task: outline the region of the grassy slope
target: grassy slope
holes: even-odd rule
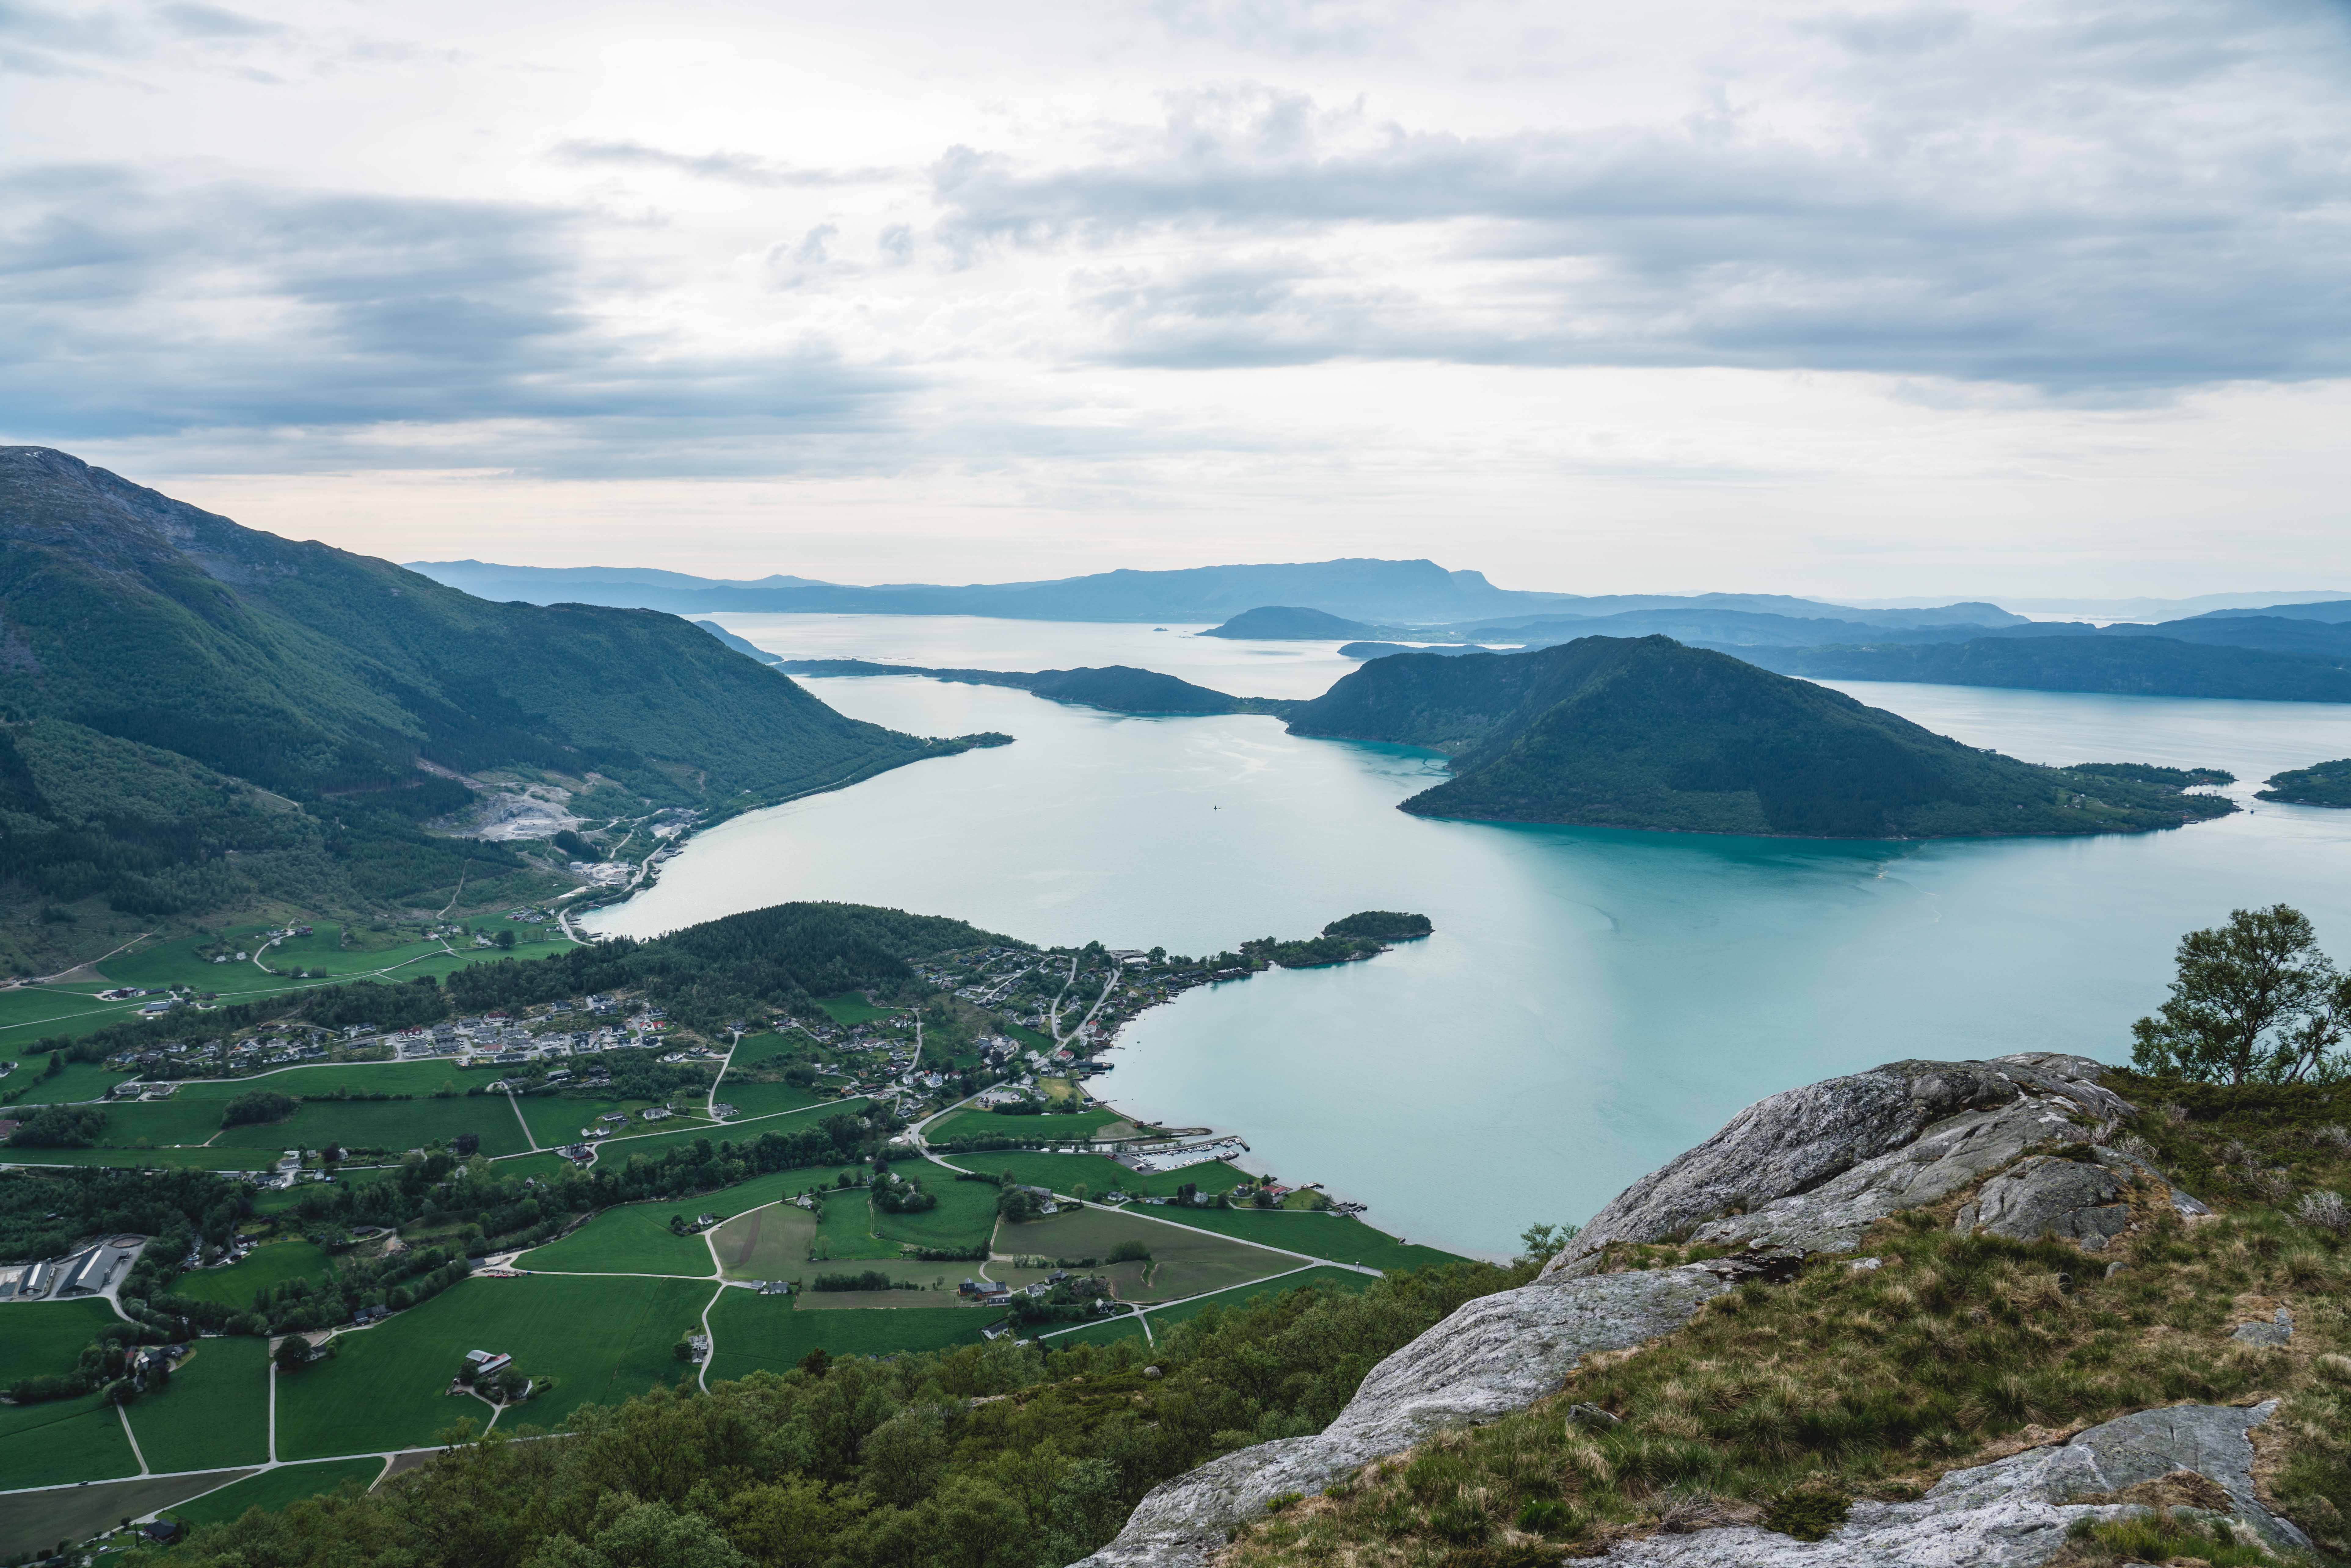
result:
[[[881,1237],[890,1241],[937,1249],[966,1248],[984,1244],[995,1227],[998,1189],[988,1184],[956,1181],[949,1173],[909,1162],[904,1173],[922,1180],[925,1189],[938,1198],[937,1207],[917,1213],[893,1214],[874,1210],[872,1226]]]
[[[867,1195],[862,1188],[835,1191],[826,1196],[817,1228],[818,1242],[828,1262],[898,1258],[901,1250],[898,1242],[883,1239],[873,1232],[874,1217]]]
[[[151,1392],[130,1407],[130,1417],[142,1454],[151,1470],[164,1472],[258,1463],[267,1459],[268,1344],[262,1338],[225,1337],[200,1340],[162,1393]]]
[[[672,1346],[696,1321],[712,1287],[694,1281],[620,1278],[472,1279],[372,1329],[339,1336],[340,1354],[284,1379],[278,1390],[279,1453],[282,1458],[322,1458],[420,1446],[460,1417],[486,1423],[491,1412],[476,1400],[448,1397],[443,1392],[467,1351],[479,1348],[508,1352],[526,1374],[556,1375],[561,1386],[500,1419],[554,1427],[583,1402],[610,1403],[677,1378]]]
[[[627,1205],[603,1210],[570,1234],[523,1255],[517,1265],[529,1270],[616,1273],[658,1273],[705,1276],[712,1272],[709,1248],[701,1236],[678,1237],[667,1228],[672,1215],[682,1215],[689,1221],[706,1212],[726,1218],[777,1200],[796,1173],[788,1173],[784,1179],[770,1176],[693,1197]]]
[[[1404,1243],[1354,1218],[1299,1210],[1186,1209],[1163,1205],[1144,1211],[1159,1218],[1238,1238],[1337,1261],[1362,1264],[1386,1271],[1435,1266],[1461,1260],[1458,1256],[1428,1247]]]
[[[1209,1309],[1237,1306],[1261,1296],[1312,1286],[1353,1292],[1367,1289],[1374,1281],[1373,1278],[1346,1270],[1329,1268],[1311,1268],[1291,1274],[1249,1283],[1150,1312],[1153,1332],[1161,1333]]]
[[[0,1490],[135,1475],[139,1469],[115,1408],[95,1394],[74,1399],[47,1402],[25,1406],[0,1406]]]
[[[1068,1260],[1073,1264],[1088,1257],[1105,1259],[1121,1242],[1138,1241],[1150,1250],[1150,1261],[1102,1266],[1122,1301],[1164,1301],[1216,1291],[1300,1267],[1297,1260],[1204,1231],[1158,1225],[1123,1211],[1089,1207],[998,1228],[994,1247],[998,1253]],[[1027,1282],[1008,1270],[995,1269],[990,1272],[1013,1283]]]

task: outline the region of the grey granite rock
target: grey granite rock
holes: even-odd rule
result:
[[[1816,1251],[1852,1250],[1869,1225],[1902,1209],[1935,1203],[2053,1139],[2078,1140],[2102,1134],[2134,1108],[2095,1082],[2106,1067],[2084,1057],[2024,1052],[1979,1062],[1901,1061],[1771,1096],[1747,1108],[1714,1136],[1633,1186],[1605,1207],[1547,1269],[1547,1275],[1589,1273],[1609,1241],[1652,1241],[1681,1237],[1719,1244],[1755,1239]],[[2145,1169],[2123,1155],[2099,1151],[2099,1161]],[[2200,1213],[2203,1207],[2179,1194],[2176,1200]]]
[[[2250,1322],[2237,1326],[2230,1336],[2236,1341],[2259,1346],[2281,1347],[2288,1344],[2292,1340],[2294,1325],[2291,1312],[2283,1307],[2277,1309],[2271,1322]]]
[[[2033,1240],[2045,1235],[2078,1242],[2085,1251],[2101,1251],[2127,1228],[2132,1215],[2123,1198],[2128,1183],[2123,1176],[2103,1166],[2036,1155],[2026,1158],[1986,1182],[1977,1198],[1960,1207],[1954,1225],[1961,1232],[1984,1232],[2021,1240]]]
[[[2073,1500],[2113,1493],[2184,1469],[2216,1482],[2232,1504],[2229,1511],[2277,1546],[2306,1547],[2308,1539],[2294,1526],[2270,1514],[2256,1496],[2251,1475],[2253,1453],[2247,1433],[2274,1413],[2275,1401],[2251,1408],[2187,1406],[2137,1413],[2083,1432],[2065,1444],[2032,1450],[1985,1466],[1950,1473],[1917,1503],[1857,1502],[1845,1523],[1822,1542],[1804,1542],[1750,1525],[1680,1535],[1659,1535],[1612,1548],[1601,1561],[1648,1568],[2034,1568],[2057,1554],[2076,1519],[2116,1519],[2147,1511],[2124,1502],[2082,1503]]]
[[[1155,1489],[1144,1499],[1117,1539],[1083,1562],[1088,1568],[1196,1568],[1224,1543],[1230,1527],[1262,1511],[1268,1499],[1287,1492],[1317,1492],[1370,1460],[1404,1449],[1443,1427],[1491,1421],[1557,1390],[1575,1365],[1588,1354],[1635,1345],[1681,1326],[1708,1299],[1731,1288],[1745,1260],[1536,1283],[1470,1301],[1373,1369],[1340,1417],[1318,1436],[1276,1441],[1236,1451]]]

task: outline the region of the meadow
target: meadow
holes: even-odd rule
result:
[[[932,1307],[893,1311],[795,1311],[793,1297],[764,1297],[749,1291],[726,1291],[710,1313],[715,1343],[709,1375],[712,1382],[740,1377],[758,1369],[779,1373],[789,1370],[813,1349],[822,1348],[832,1355],[883,1355],[903,1352],[936,1349],[979,1341],[983,1329],[1001,1314],[976,1308]]]
[[[893,1259],[901,1255],[899,1243],[883,1239],[872,1233],[875,1218],[867,1194],[862,1188],[837,1189],[825,1197],[817,1228],[817,1246],[827,1260],[844,1260]]]
[[[1149,1315],[1154,1333],[1159,1333],[1213,1307],[1234,1307],[1270,1293],[1284,1292],[1310,1286],[1319,1286],[1359,1293],[1374,1282],[1373,1277],[1344,1270],[1331,1268],[1309,1268],[1298,1272],[1259,1281],[1152,1311]]]
[[[140,1471],[116,1408],[94,1393],[72,1399],[44,1402],[22,1406],[0,1406],[0,1490],[135,1475]]]
[[[87,985],[20,987],[0,989],[0,1059],[16,1059],[12,1053],[30,1051],[35,1040],[52,1036],[77,1038],[132,1016],[142,1003],[141,998],[106,1003],[97,999],[96,992],[112,987],[94,982]],[[18,1087],[18,1080],[0,1080],[0,1093]]]
[[[968,1248],[986,1244],[995,1228],[999,1189],[991,1184],[956,1180],[938,1167],[907,1163],[904,1172],[921,1177],[925,1190],[937,1198],[936,1207],[918,1212],[893,1214],[875,1208],[872,1217],[873,1229],[884,1240],[934,1249]]]
[[[600,1127],[628,1129],[643,1124],[635,1113],[658,1103],[644,1099],[620,1099],[562,1094],[532,1094],[517,1096],[513,1103],[517,1105],[536,1141],[543,1146],[557,1147],[582,1141],[590,1129]],[[623,1124],[602,1124],[601,1116],[616,1112],[630,1118]]]
[[[640,1152],[657,1157],[680,1143],[707,1138],[715,1145],[728,1142],[747,1144],[767,1131],[793,1131],[817,1124],[832,1114],[860,1115],[871,1103],[863,1097],[824,1103],[805,1112],[806,1120],[789,1119],[799,1113],[718,1124],[699,1121],[674,1132],[637,1137],[610,1139],[597,1145],[599,1165],[609,1159],[615,1165],[624,1163],[628,1156]]]
[[[743,1117],[762,1117],[779,1113],[805,1109],[835,1100],[838,1092],[824,1088],[804,1089],[785,1082],[757,1082],[738,1077],[731,1071],[720,1080],[715,1097],[717,1102],[735,1105]]]
[[[735,1217],[715,1231],[712,1240],[723,1275],[731,1280],[772,1280],[802,1278],[809,1270],[808,1251],[816,1233],[815,1219],[805,1210],[788,1203],[771,1203]]]
[[[454,1138],[463,1132],[478,1136],[482,1154],[494,1155],[528,1152],[529,1146],[511,1104],[503,1094],[387,1101],[332,1101],[307,1103],[284,1121],[219,1129],[212,1147],[274,1150],[297,1147],[319,1149],[331,1143],[350,1147],[381,1147],[397,1152]]]
[[[71,1370],[81,1350],[96,1337],[100,1328],[121,1321],[105,1301],[95,1298],[0,1304],[0,1387],[29,1376],[63,1374]]]
[[[251,1149],[193,1147],[141,1148],[127,1146],[94,1148],[31,1148],[3,1151],[9,1156],[4,1163],[10,1166],[83,1166],[132,1168],[193,1168],[225,1171],[248,1171],[275,1163],[265,1154]]]
[[[199,1340],[162,1392],[150,1391],[127,1409],[131,1427],[150,1470],[161,1473],[260,1463],[267,1459],[268,1344],[258,1337],[233,1336]]]
[[[768,1176],[698,1197],[624,1205],[604,1209],[566,1236],[522,1254],[517,1265],[526,1270],[602,1273],[667,1274],[713,1278],[710,1248],[701,1235],[679,1237],[669,1229],[670,1218],[682,1215],[689,1221],[706,1212],[726,1218],[777,1201],[789,1181]]]
[[[338,1355],[281,1379],[278,1390],[278,1448],[281,1458],[337,1457],[423,1446],[460,1418],[486,1425],[492,1412],[475,1398],[444,1394],[467,1351],[477,1348],[509,1354],[526,1375],[557,1377],[559,1386],[500,1416],[500,1427],[525,1424],[553,1428],[582,1403],[611,1403],[656,1385],[673,1385],[686,1369],[672,1354],[678,1338],[695,1329],[713,1287],[693,1280],[537,1277],[469,1280],[371,1329],[337,1335]]]
[[[1163,1301],[1218,1290],[1297,1267],[1296,1260],[1212,1233],[1157,1224],[1120,1211],[1089,1207],[1017,1225],[999,1226],[994,1246],[999,1253],[1076,1260],[1088,1257],[1104,1259],[1123,1242],[1141,1242],[1151,1253],[1150,1260],[1100,1266],[1123,1301]],[[991,1268],[991,1274],[1011,1283],[1023,1283],[1039,1273]]]
[[[171,1290],[172,1294],[242,1309],[249,1307],[257,1293],[292,1279],[321,1279],[332,1271],[332,1260],[325,1251],[308,1240],[293,1239],[270,1242],[256,1248],[244,1260],[221,1268],[190,1270],[180,1275]]]
[[[383,1470],[383,1460],[373,1457],[282,1466],[247,1478],[161,1511],[190,1528],[237,1519],[251,1508],[271,1513],[300,1500],[339,1491],[345,1484],[355,1484],[361,1490],[369,1489]]]
[[[57,1074],[47,1075],[47,1057],[36,1053],[24,1058],[15,1071],[0,1080],[0,1095],[16,1096],[10,1103],[20,1105],[65,1103],[100,1100],[129,1075],[109,1071],[96,1064],[77,1061],[63,1063]],[[8,1048],[0,1046],[0,1057]]]
[[[817,1005],[838,1024],[852,1027],[890,1018],[895,1015],[896,1009],[876,1007],[861,995],[851,993],[831,998],[818,998]]]
[[[1101,1128],[1125,1120],[1121,1113],[1096,1106],[1081,1112],[1022,1116],[1003,1115],[988,1109],[968,1108],[952,1113],[925,1128],[925,1137],[935,1144],[986,1136],[1020,1136],[1081,1142],[1091,1138]]]
[[[1044,1186],[1068,1196],[1082,1184],[1092,1198],[1113,1190],[1145,1196],[1172,1196],[1186,1182],[1209,1194],[1228,1192],[1254,1178],[1222,1162],[1211,1162],[1176,1172],[1143,1176],[1100,1155],[1057,1155],[1016,1151],[947,1155],[957,1167],[1008,1175],[1018,1183]]]
[[[1459,1256],[1425,1246],[1402,1242],[1352,1216],[1336,1216],[1323,1211],[1179,1208],[1174,1206],[1152,1206],[1142,1211],[1160,1218],[1235,1238],[1341,1262],[1360,1264],[1385,1270],[1405,1270],[1460,1261]]]

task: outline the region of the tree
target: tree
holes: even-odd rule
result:
[[[275,1354],[275,1360],[277,1370],[282,1374],[289,1374],[307,1366],[311,1358],[312,1349],[310,1342],[301,1334],[290,1334],[281,1341]]]
[[[516,945],[516,933],[510,928],[501,928],[494,938],[496,947],[503,950],[511,950]]]
[[[2351,1025],[2351,985],[2317,945],[2312,923],[2301,912],[2283,904],[2262,910],[2234,910],[2224,925],[2189,933],[2179,942],[2169,998],[2155,1014],[2134,1022],[2134,1066],[2146,1073],[2228,1083],[2337,1079],[2351,1068],[2337,1046]]]

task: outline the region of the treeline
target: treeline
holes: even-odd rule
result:
[[[848,1568],[1027,1568],[1077,1560],[1112,1538],[1146,1490],[1208,1458],[1251,1442],[1312,1433],[1330,1423],[1372,1366],[1468,1300],[1523,1281],[1528,1272],[1466,1263],[1379,1280],[1359,1294],[1312,1287],[1203,1312],[1146,1346],[1140,1338],[1050,1352],[1005,1343],[875,1360],[810,1356],[799,1370],[579,1410],[575,1437],[559,1443],[485,1441],[462,1445],[372,1492],[353,1491],[202,1530],[172,1554],[174,1568],[249,1568],[250,1563],[395,1563],[405,1568],[518,1568],[529,1564],[690,1563],[723,1568],[789,1562]]]

